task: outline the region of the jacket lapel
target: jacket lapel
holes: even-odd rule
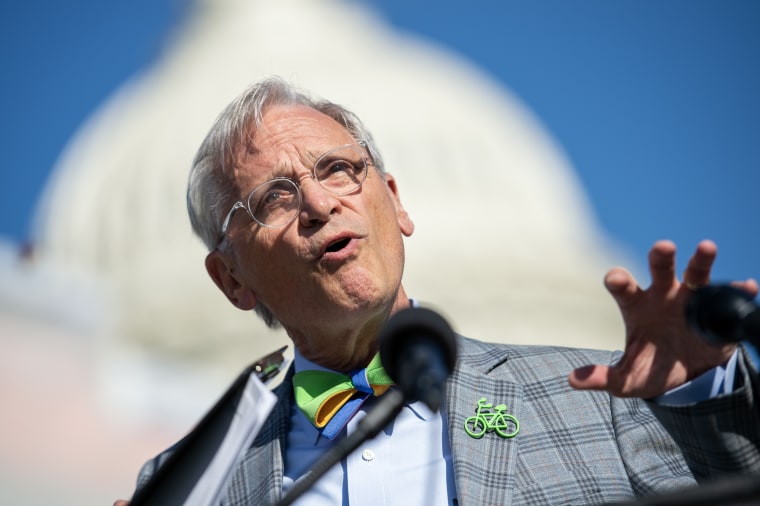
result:
[[[284,455],[290,423],[290,411],[292,396],[292,378],[294,371],[292,365],[285,378],[273,391],[279,400],[252,445],[246,453],[228,489],[227,500],[221,503],[229,506],[268,505],[277,503],[281,497],[284,471]]]
[[[494,355],[493,347],[487,350],[467,340],[459,340],[460,349],[458,365],[447,383],[446,392],[447,401],[446,405],[448,426],[459,505],[507,505],[511,503],[515,480],[514,471],[520,436],[505,439],[493,432],[488,432],[481,438],[472,438],[465,430],[466,418],[476,415],[478,400],[484,397],[493,405],[506,404],[508,412],[519,420],[522,397],[522,386],[488,375],[507,362],[507,351],[499,351],[500,355]]]

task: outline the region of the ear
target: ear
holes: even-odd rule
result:
[[[414,230],[414,224],[410,217],[403,207],[400,198],[395,178],[391,174],[387,173],[385,175],[385,180],[395,207],[399,227],[402,233],[407,237],[411,236]]]
[[[251,289],[240,283],[235,274],[233,261],[226,255],[216,249],[208,254],[205,260],[205,265],[208,273],[214,282],[230,301],[234,305],[242,310],[250,310],[254,308],[256,304],[256,295]]]

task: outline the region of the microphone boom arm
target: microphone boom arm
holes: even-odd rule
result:
[[[289,506],[305,492],[334,465],[338,463],[342,458],[352,452],[365,441],[375,437],[399,413],[405,402],[404,395],[396,389],[392,388],[380,397],[378,402],[372,410],[368,411],[366,416],[360,420],[353,432],[341,440],[319,459],[308,473],[295,482],[294,486],[278,504],[278,506]]]

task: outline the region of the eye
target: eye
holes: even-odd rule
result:
[[[264,194],[259,204],[263,206],[268,206],[283,198],[283,194],[282,190],[278,189],[272,189]]]
[[[351,172],[356,168],[349,162],[345,160],[339,160],[334,163],[330,168],[331,171],[338,171]]]
[[[255,215],[264,215],[277,209],[290,207],[296,199],[297,191],[293,182],[285,178],[280,180],[273,180],[261,186],[251,195],[250,206]]]
[[[326,177],[331,177],[331,175],[338,174],[351,175],[356,174],[357,168],[352,162],[345,160],[341,159],[339,160],[335,160],[329,163],[325,169],[323,169],[324,175]]]
[[[344,195],[359,189],[366,175],[366,166],[362,152],[355,145],[345,145],[330,150],[317,160],[314,167],[314,175],[322,186],[333,193],[339,195]]]
[[[266,189],[262,196],[261,204],[268,205],[275,203],[292,195],[292,186],[290,183],[282,182],[275,182]]]

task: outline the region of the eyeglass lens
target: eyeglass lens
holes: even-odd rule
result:
[[[275,227],[289,223],[299,211],[301,202],[300,190],[296,182],[288,178],[280,177],[266,182],[254,189],[249,196],[248,207],[255,219],[265,225]],[[357,146],[350,145],[336,148],[325,153],[316,162],[314,168],[314,176],[321,186],[332,193],[338,195],[345,195],[356,191],[362,184],[366,176],[366,164],[361,151]]]

